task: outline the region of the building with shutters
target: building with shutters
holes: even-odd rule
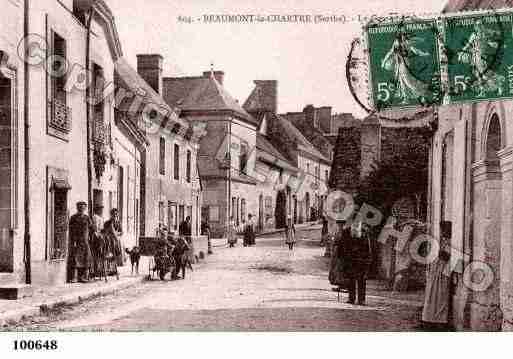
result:
[[[144,133],[148,143],[146,150],[143,154],[144,172],[141,176],[143,194],[141,196],[141,215],[144,219],[139,230],[141,236],[155,236],[160,225],[177,234],[179,225],[187,216],[191,216],[192,234],[195,238],[200,235],[202,195],[197,162],[199,143],[198,131],[194,132],[189,122],[185,119],[180,118],[180,109],[165,102],[164,98],[163,57],[157,54],[142,54],[137,56],[137,71],[124,60],[117,62],[116,67],[118,86],[132,92],[145,93],[145,100],[149,107],[141,106],[141,111],[134,115],[130,113],[131,101],[128,97],[121,105],[120,115],[124,113],[137,123]]]
[[[322,153],[293,123],[289,118],[278,114],[278,82],[274,80],[254,80],[255,86],[251,93],[244,103],[243,108],[253,116],[258,121],[260,134],[281,154],[281,159],[288,163],[289,167],[282,167],[282,185],[278,188],[272,201],[277,211],[284,214],[276,217],[276,228],[284,228],[286,217],[290,216],[294,223],[302,223],[317,220],[322,212],[328,189],[327,185],[331,164],[330,158]],[[329,153],[332,147],[328,141],[309,132],[312,140],[321,142],[327,146],[324,150]]]
[[[26,275],[26,251],[24,247],[25,222],[24,217],[24,181],[24,147],[25,142],[24,131],[24,99],[25,95],[24,76],[24,63],[18,55],[18,51],[24,53],[24,44],[20,42],[24,33],[24,3],[20,0],[9,0],[2,3],[2,20],[0,24],[0,127],[1,134],[0,155],[0,287],[10,287],[20,283],[24,283]]]

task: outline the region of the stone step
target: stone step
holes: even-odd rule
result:
[[[33,292],[33,286],[26,284],[2,284],[0,287],[0,299],[11,300],[16,300],[21,299],[27,297],[31,297]]]

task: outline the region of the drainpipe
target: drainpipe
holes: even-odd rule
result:
[[[30,179],[29,172],[30,167],[29,156],[30,145],[29,136],[30,129],[29,116],[29,64],[24,60],[24,253],[25,275],[25,280],[26,284],[31,284],[31,246],[30,223],[30,196],[29,183]],[[24,24],[25,52],[28,48],[29,20],[29,0],[24,0]]]
[[[86,135],[87,145],[87,172],[88,194],[88,208],[91,215],[92,215],[92,179],[91,156],[91,110],[89,101],[91,92],[89,84],[91,80],[90,67],[90,49],[91,29],[92,19],[94,15],[94,7],[97,0],[94,0],[89,11],[89,15],[87,19],[86,28],[87,26],[86,45],[86,58],[85,62],[86,74],[86,84],[88,84],[86,88],[86,121],[87,131]]]
[[[232,187],[231,166],[231,144],[232,124],[232,120],[230,117],[229,130],[229,134],[228,155],[229,162],[228,171],[228,207],[227,205],[228,211],[228,221],[230,221],[230,218],[233,211],[233,208],[231,208],[232,204],[232,196],[231,192]]]

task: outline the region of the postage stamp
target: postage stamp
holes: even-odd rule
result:
[[[376,23],[367,25],[366,32],[369,56],[370,86],[373,107],[377,110],[437,105],[504,98],[511,98],[513,94],[513,54],[510,50],[513,46],[513,13],[507,12],[485,10],[480,12],[449,14],[432,19],[402,21],[395,23]]]
[[[451,17],[444,18],[445,32],[445,39],[444,46],[447,56],[448,90],[450,102],[455,103],[464,101],[489,100],[513,96],[513,54],[511,50],[513,46],[512,28],[513,14],[509,13],[502,14],[489,12],[485,14],[469,16]]]
[[[374,107],[379,110],[394,107],[409,107],[440,102],[440,67],[438,51],[438,38],[436,28],[436,23],[433,19],[424,21],[402,22],[387,24],[371,24],[367,29],[367,40],[369,52],[369,64],[371,77],[372,97]]]

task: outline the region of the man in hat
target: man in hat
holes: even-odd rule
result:
[[[81,201],[77,203],[77,213],[71,216],[69,223],[70,243],[70,255],[72,260],[73,266],[77,271],[78,282],[88,282],[88,270],[90,267],[92,260],[91,252],[89,242],[89,236],[94,230],[92,222],[89,216],[86,214],[87,206],[86,202]]]
[[[345,268],[344,273],[349,278],[348,285],[349,296],[348,303],[354,304],[358,297],[358,305],[365,305],[366,289],[366,280],[370,267],[372,255],[372,250],[368,231],[364,229],[362,219],[357,215],[351,225],[349,239],[344,246],[345,256]]]

